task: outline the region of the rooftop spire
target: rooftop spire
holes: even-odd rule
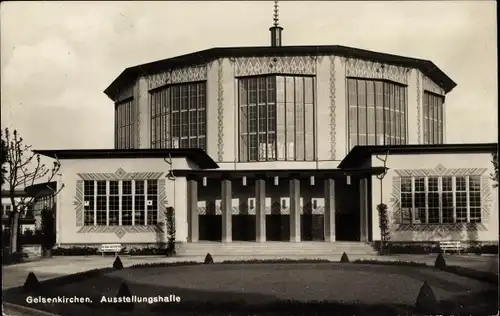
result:
[[[282,46],[282,38],[281,34],[283,29],[279,24],[279,11],[278,0],[274,0],[274,9],[273,22],[274,20],[273,26],[269,29],[271,33],[271,46],[276,47]]]
[[[278,27],[279,25],[279,9],[278,0],[275,0],[274,3],[274,19],[273,17],[274,23],[274,27]]]

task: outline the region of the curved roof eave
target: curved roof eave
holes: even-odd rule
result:
[[[168,69],[206,63],[215,59],[222,58],[252,57],[298,55],[335,55],[347,57],[364,59],[418,69],[424,74],[443,88],[447,94],[458,85],[431,61],[365,50],[356,48],[336,45],[330,45],[328,46],[306,46],[256,47],[221,47],[208,49],[170,58],[143,64],[127,68],[103,91],[111,100],[121,87],[122,87],[134,81],[139,77],[156,73]]]

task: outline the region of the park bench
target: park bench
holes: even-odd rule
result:
[[[109,253],[110,252],[115,254],[115,257],[122,249],[123,248],[121,244],[102,244],[100,248],[100,251],[103,257],[105,253]]]
[[[452,251],[460,253],[460,251],[464,249],[464,248],[460,241],[440,241],[439,244],[440,249],[444,252],[442,253],[446,253],[446,251]]]

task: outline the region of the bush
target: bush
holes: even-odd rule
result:
[[[435,261],[434,266],[436,268],[441,270],[446,268],[446,262],[442,254],[438,254],[438,255]]]
[[[207,253],[206,258],[205,256],[204,264],[210,264],[214,263],[212,256],[211,257],[210,253]]]
[[[437,307],[438,305],[436,297],[433,291],[426,281],[425,281],[420,290],[417,297],[416,302],[416,307],[418,311],[423,312],[427,314],[429,313],[431,314],[437,311]]]
[[[380,251],[380,255],[388,254],[388,244],[390,240],[390,234],[388,214],[388,208],[386,204],[382,203],[378,205],[377,204],[377,209],[379,217],[379,226],[381,234]]]
[[[116,256],[116,257],[113,264],[113,268],[117,270],[123,269],[123,265],[121,260],[119,256]]]
[[[169,207],[166,214],[167,230],[168,239],[167,242],[167,256],[175,256],[176,254],[176,247],[175,243],[176,239],[175,213],[174,209],[173,207]]]
[[[132,294],[129,288],[125,282],[122,282],[117,292],[116,297],[118,298],[122,297],[127,298],[132,298]],[[122,311],[130,311],[134,309],[134,305],[132,301],[128,302],[119,302],[118,304],[114,304],[114,306],[117,310]]]
[[[30,272],[27,277],[25,282],[23,286],[23,290],[26,292],[33,292],[39,289],[40,285],[40,283],[38,279],[34,273],[32,272]]]
[[[133,247],[129,249],[125,248],[124,248],[121,253],[123,254],[125,253],[131,256],[156,256],[160,255],[163,256],[167,254],[167,248],[157,247],[145,247],[141,248]]]
[[[100,250],[96,247],[86,247],[73,246],[75,247],[66,248],[58,247],[53,249],[52,252],[52,256],[87,256],[98,255]]]
[[[388,261],[368,260],[364,260],[358,259],[353,262],[353,263],[362,264],[385,265],[404,266],[424,267],[428,267],[429,266],[425,263],[416,262],[410,261]]]
[[[348,257],[346,253],[344,252],[341,257],[340,262],[343,263],[348,263],[350,262]]]

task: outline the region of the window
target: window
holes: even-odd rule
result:
[[[206,83],[204,82],[173,85],[161,88],[150,93],[151,115],[151,148],[197,148],[206,149]]]
[[[243,162],[254,161],[299,160],[314,160],[314,79],[310,77],[272,76],[260,76],[262,77],[239,78],[239,160]]]
[[[158,225],[158,180],[124,180],[122,181],[84,181],[84,225],[112,226],[153,225]]]
[[[135,132],[134,125],[135,127],[135,111],[133,101],[134,100],[130,99],[129,100],[118,103],[115,106],[115,149],[121,149],[134,148]]]
[[[423,104],[424,128],[423,126],[424,140],[424,144],[443,144],[444,132],[443,118],[444,110],[444,97],[424,90]]]
[[[406,125],[407,87],[393,82],[378,80],[370,80],[349,78],[347,81],[349,127],[349,144],[350,148],[359,145],[393,145],[406,144]]]
[[[478,176],[447,176],[443,177],[402,177],[401,182],[401,198],[402,218],[403,224],[407,219],[408,215],[404,212],[409,208],[413,210],[415,223],[430,224],[476,223],[481,222],[481,178]]]

